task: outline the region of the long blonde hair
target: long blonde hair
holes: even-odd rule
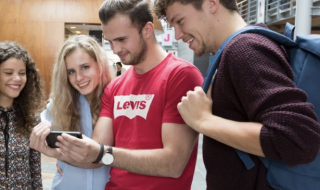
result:
[[[94,91],[94,95],[91,101],[90,106],[92,118],[92,127],[94,127],[99,115],[101,98],[103,91],[105,87],[111,80],[111,75],[110,71],[107,57],[106,53],[93,37],[83,35],[77,35],[67,39],[59,52],[54,65],[51,86],[51,90],[50,97],[53,102],[52,106],[49,112],[54,122],[53,126],[53,130],[72,131],[81,131],[80,122],[80,115],[78,109],[79,105],[78,94],[79,92],[75,89],[73,87],[68,80],[68,76],[66,68],[66,64],[65,60],[67,56],[74,52],[76,49],[80,48],[84,50],[95,60],[98,65],[100,71],[99,73],[100,81],[97,87]]]

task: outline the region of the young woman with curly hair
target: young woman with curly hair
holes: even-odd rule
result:
[[[29,147],[29,137],[33,127],[37,124],[40,109],[42,108],[43,95],[43,87],[39,72],[35,64],[27,51],[15,42],[0,42],[0,177],[0,189],[42,189],[41,170],[41,157],[40,153],[34,150]]]
[[[56,61],[54,65],[51,87],[50,102],[47,106],[47,110],[41,113],[41,118],[51,123],[43,122],[38,125],[34,130],[31,136],[31,142],[30,146],[46,154],[44,149],[38,149],[34,146],[46,146],[45,149],[50,148],[42,142],[38,142],[36,136],[46,136],[49,134],[36,131],[40,127],[46,125],[54,130],[65,131],[80,131],[87,137],[91,138],[94,127],[99,115],[100,107],[100,102],[103,91],[105,87],[111,80],[111,74],[106,53],[93,37],[83,35],[78,35],[70,38],[66,41],[60,50]],[[86,169],[72,166],[72,161],[67,160],[56,157],[58,160],[58,170],[54,177],[51,189],[85,190],[86,189],[104,189],[105,186],[109,179],[110,166],[104,166],[94,169]],[[51,151],[59,151],[57,148]]]

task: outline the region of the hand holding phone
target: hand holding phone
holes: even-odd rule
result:
[[[46,137],[46,141],[49,147],[54,148],[60,148],[55,145],[55,144],[58,140],[57,141],[57,137],[63,133],[65,133],[71,135],[80,139],[82,139],[82,134],[80,132],[70,131],[51,131],[49,135]]]

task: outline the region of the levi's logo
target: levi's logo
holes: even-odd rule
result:
[[[154,97],[155,96],[153,94],[135,95],[130,94],[132,95],[115,96],[114,99],[114,118],[116,118],[120,116],[125,116],[131,119],[139,115],[140,116],[145,119],[146,119],[151,104]]]

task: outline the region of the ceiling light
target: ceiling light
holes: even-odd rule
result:
[[[74,26],[69,27],[72,29],[73,29],[77,28]]]

